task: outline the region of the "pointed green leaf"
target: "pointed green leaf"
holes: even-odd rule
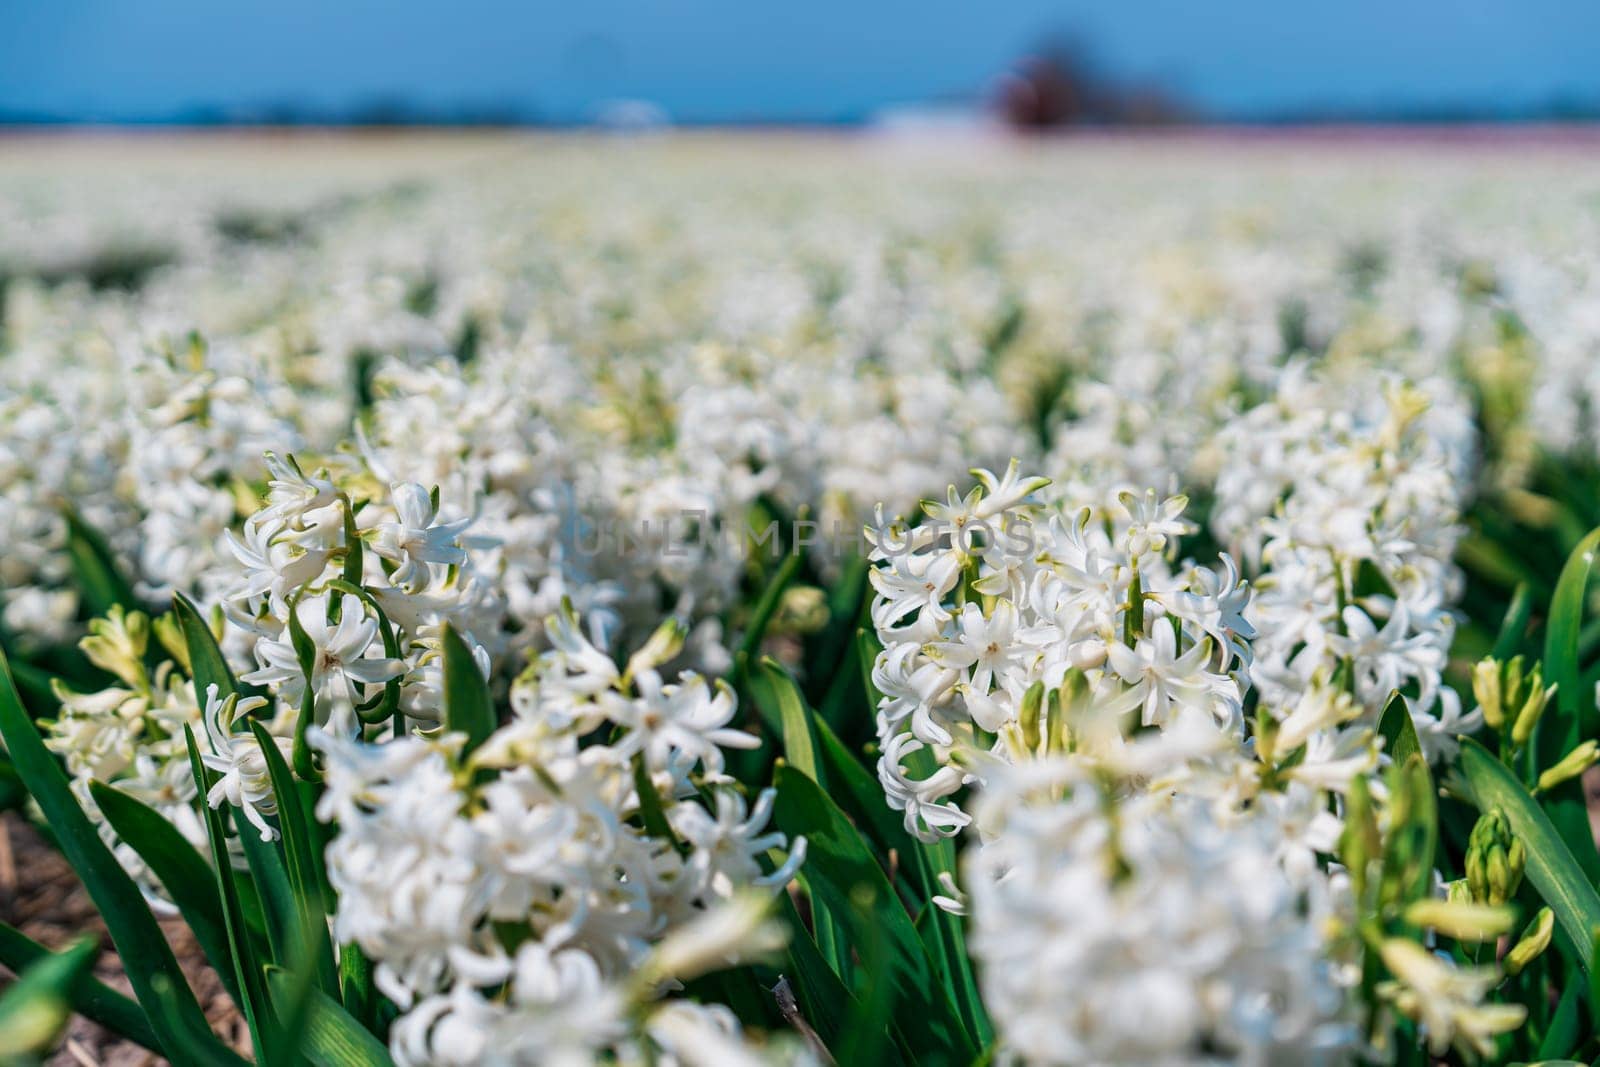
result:
[[[1557,684],[1557,693],[1535,730],[1533,749],[1540,770],[1553,766],[1582,740],[1600,736],[1596,720],[1593,685],[1585,683],[1580,645],[1585,599],[1600,539],[1600,528],[1584,537],[1565,563],[1552,598],[1547,626],[1543,666],[1546,681]],[[1575,778],[1550,790],[1544,801],[1552,821],[1591,884],[1600,882],[1600,854],[1596,851],[1580,784]]]
[[[220,699],[237,692],[243,695],[258,695],[256,687],[239,684],[225,659],[215,636],[196,606],[183,593],[175,593],[173,607],[188,650],[196,699],[201,708],[205,708],[208,686],[216,684]]]
[[[312,990],[306,1024],[300,1038],[300,1053],[316,1067],[392,1067],[392,1061],[385,1047],[342,1008],[336,1001],[317,990]],[[270,970],[267,975],[273,991],[280,996],[288,996],[293,988],[291,976],[279,970]]]
[[[449,729],[466,735],[467,740],[463,755],[469,753],[489,737],[498,725],[488,684],[468,647],[452,626],[446,622],[443,628],[441,642],[443,665],[445,722]]]
[[[98,949],[92,938],[83,938],[58,954],[46,955],[23,969],[13,983],[0,992],[0,1063],[21,1063],[26,1058],[44,1054],[55,1041],[72,1013],[72,990],[80,979],[86,976]]]
[[[1583,739],[1596,736],[1594,694],[1582,685],[1583,676],[1579,650],[1587,588],[1597,553],[1600,549],[1600,528],[1583,538],[1563,567],[1550,607],[1543,664],[1546,679],[1558,686],[1556,697],[1560,713],[1560,729],[1547,731],[1553,735],[1554,746],[1540,753],[1558,758]],[[1548,708],[1540,729],[1553,726]]]
[[[90,782],[90,792],[102,814],[125,844],[132,848],[152,871],[186,921],[207,958],[232,997],[237,1001],[240,994],[234,976],[221,902],[215,890],[215,878],[209,865],[170,821],[134,797],[102,782]]]
[[[337,975],[328,931],[327,908],[329,904],[324,894],[326,880],[311,823],[311,814],[305,809],[297,784],[273,738],[257,719],[249,719],[249,726],[268,769],[278,810],[276,819],[281,841],[281,856],[286,872],[302,951],[295,953],[307,958],[323,991],[332,997],[338,994]]]
[[[1530,586],[1526,583],[1519,583],[1516,587],[1496,638],[1492,653],[1495,658],[1504,661],[1516,655],[1521,645],[1533,607],[1533,598]]]
[[[94,901],[123,960],[139,962],[127,970],[135,995],[146,1011],[168,1057],[182,1063],[236,1063],[243,1062],[216,1039],[186,982],[167,942],[135,883],[113,856],[72,795],[67,778],[23,708],[10,678],[4,655],[0,654],[0,733],[21,778],[41,810],[62,851]],[[165,990],[156,990],[157,978],[165,982]],[[158,994],[162,999],[157,1020]]]
[[[137,1002],[84,973],[69,989],[69,998],[73,1010],[113,1032],[159,1055],[163,1050],[157,1035]],[[9,925],[0,922],[0,964],[18,973],[39,961],[50,958],[56,954]]]
[[[1526,857],[1526,875],[1545,903],[1552,908],[1561,929],[1571,941],[1587,974],[1593,962],[1593,931],[1600,926],[1600,897],[1544,812],[1504,765],[1474,740],[1463,739],[1461,753],[1461,769],[1474,794],[1476,805],[1482,813],[1497,806],[1505,812],[1514,833],[1523,841]]]
[[[1385,740],[1384,751],[1398,764],[1402,764],[1412,755],[1421,752],[1420,742],[1404,697],[1398,692],[1394,692],[1385,707],[1379,722],[1379,734]]]
[[[808,843],[806,872],[807,886],[843,925],[853,942],[862,943],[870,936],[868,925],[881,929],[886,942],[886,967],[871,980],[893,983],[897,1001],[924,1007],[916,1025],[906,1032],[921,1056],[945,1060],[969,1061],[978,1051],[940,984],[913,924],[858,832],[828,796],[809,777],[789,766],[779,766],[774,777],[778,793],[774,817],[779,828],[790,837],[804,835]]]
[[[361,1026],[370,1032],[376,1032],[378,1000],[373,981],[371,962],[359,946],[352,942],[341,946],[339,954],[340,991],[343,1007]]]
[[[105,615],[112,606],[119,605],[128,610],[143,610],[141,604],[130,583],[122,573],[104,537],[69,508],[64,514],[67,527],[67,551],[77,586],[92,616]]]
[[[782,665],[770,657],[763,657],[758,670],[769,688],[765,692],[774,703],[783,738],[785,758],[789,764],[811,778],[824,790],[828,789],[827,777],[817,753],[818,746],[813,725],[814,715],[807,706],[794,679]]]

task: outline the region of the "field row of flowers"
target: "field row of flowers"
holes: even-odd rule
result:
[[[71,1010],[181,1064],[907,1064],[1470,1063],[1593,1059],[1599,1045],[1600,868],[1581,778],[1600,757],[1600,634],[1588,586],[1600,520],[1600,183],[1555,158],[1451,168],[1382,153],[1354,160],[1108,146],[976,160],[837,144],[711,141],[526,145],[403,181],[96,176],[0,181],[0,626],[10,684],[0,686],[0,804],[43,827],[94,897],[132,987],[128,998],[90,980],[91,946],[44,946],[0,925],[0,963],[23,975],[1,998],[0,1061],[45,1054]],[[154,917],[181,914],[248,1025],[248,1050],[212,1033]]]

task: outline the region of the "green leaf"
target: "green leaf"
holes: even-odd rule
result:
[[[862,673],[863,685],[869,708],[876,712],[882,695],[877,689],[872,679],[872,673],[878,656],[883,650],[883,646],[874,633],[861,628],[857,633],[856,639],[858,654],[858,660]]]
[[[653,838],[672,842],[681,848],[666,816],[660,796],[651,780],[642,755],[636,755],[633,761],[633,778],[639,803],[639,813],[644,828]]]
[[[359,945],[352,942],[341,946],[339,954],[340,989],[343,1006],[362,1027],[371,1032],[377,1032],[378,997],[373,982],[371,962]]]
[[[177,986],[166,974],[157,974],[151,978],[152,1001],[147,1010],[148,1018],[160,1029],[170,1029],[180,1024],[181,1016],[184,1010],[180,1007],[186,995],[184,987]],[[208,1052],[196,1047],[183,1053],[183,1058],[174,1061],[187,1066],[191,1064],[207,1064],[216,1067],[246,1067],[250,1063],[212,1037],[217,1051]]]
[[[392,1067],[392,1061],[386,1048],[334,1000],[321,992],[314,989],[310,997],[305,1026],[300,1036],[299,1052],[316,1067]],[[280,996],[288,996],[292,991],[292,976],[275,969],[268,972],[268,980],[274,992]]]
[[[1526,877],[1553,912],[1560,927],[1570,940],[1587,974],[1593,963],[1593,931],[1600,926],[1600,897],[1547,816],[1506,767],[1477,742],[1463,738],[1460,759],[1462,769],[1481,813],[1498,806],[1505,812],[1514,833],[1522,839],[1526,855]]]
[[[309,811],[305,809],[297,784],[274,739],[258,720],[250,719],[249,725],[268,770],[277,806],[277,822],[290,892],[290,900],[296,914],[299,937],[297,956],[306,956],[322,990],[331,996],[337,995],[339,986],[328,930],[327,909],[330,903],[325,896],[326,878],[317,848]]]
[[[104,615],[116,604],[128,610],[139,610],[143,608],[130,583],[122,574],[104,537],[70,508],[64,512],[67,529],[67,551],[77,586],[92,616]]]
[[[914,926],[858,832],[828,796],[808,776],[789,766],[779,766],[774,775],[778,793],[774,817],[779,828],[792,838],[802,834],[808,840],[806,875],[808,888],[844,926],[853,943],[862,944],[881,931],[886,947],[884,969],[869,980],[892,984],[896,1002],[921,1008],[916,1024],[906,1029],[906,1037],[922,1059],[945,1062],[970,1060],[978,1050],[940,984]]]
[[[251,926],[252,932],[265,933],[269,959],[280,963],[288,960],[298,944],[299,930],[299,914],[290,884],[285,861],[275,843],[261,840],[260,831],[251,824],[241,809],[230,807],[229,814],[240,849],[245,858],[250,877],[230,879],[240,897],[240,905],[248,926],[251,916],[247,893],[254,891],[259,909],[259,928]]]
[[[1385,707],[1379,722],[1379,732],[1385,742],[1384,751],[1398,764],[1403,764],[1410,756],[1421,752],[1420,742],[1404,698],[1398,691],[1393,693]]]
[[[236,692],[242,695],[257,695],[254,687],[240,685],[224,658],[214,634],[194,604],[181,593],[175,593],[173,606],[189,655],[194,689],[198,705],[203,709],[206,705],[208,687],[213,684],[217,686],[219,699]]]
[[[22,804],[27,795],[25,786],[9,759],[0,752],[0,812],[12,809]]]
[[[780,894],[780,914],[791,930],[787,949],[789,973],[802,1018],[812,1027],[827,1046],[835,1047],[842,1034],[844,1021],[852,1012],[855,999],[823,956],[799,914],[793,899],[787,894]]]
[[[827,778],[817,754],[818,744],[813,726],[814,714],[807,706],[794,679],[782,665],[770,657],[763,657],[759,669],[770,690],[770,695],[776,706],[783,739],[785,756],[789,764],[811,778],[825,791],[828,787]]]
[[[813,720],[822,762],[833,785],[830,794],[855,823],[866,831],[884,854],[895,851],[903,856],[910,855],[918,843],[905,831],[903,820],[885,802],[883,790],[875,775],[850,751],[821,717],[817,716]]]
[[[780,723],[789,764],[812,777],[859,826],[865,828],[885,856],[895,852],[900,858],[919,896],[926,901],[941,891],[936,874],[954,870],[954,849],[947,840],[928,846],[906,834],[902,820],[887,806],[876,778],[848,751],[822,718],[806,705],[788,672],[770,658],[763,660],[757,697],[777,706],[763,717]],[[947,992],[955,1001],[970,1032],[984,1035],[990,1029],[967,957],[960,918],[931,907],[925,943]],[[850,972],[840,964],[849,960],[849,939],[835,939],[833,915],[822,907],[823,922],[816,923],[820,949],[842,974]]]
[[[72,1009],[109,1030],[159,1055],[163,1048],[146,1015],[137,1002],[93,978],[91,974],[84,972],[68,990]],[[7,924],[0,923],[0,964],[18,973],[40,961],[54,957],[54,953]]]
[[[790,765],[810,778],[823,790],[827,790],[827,781],[817,754],[817,742],[812,725],[814,717],[792,677],[778,662],[768,657],[763,657],[756,676],[751,679],[751,687],[758,704],[765,707],[764,717],[768,722],[776,721],[783,738],[786,757]],[[853,962],[850,942],[831,906],[812,895],[812,922],[818,947],[832,969],[848,982],[853,970]],[[800,878],[802,886],[809,888],[807,872],[801,871]]]
[[[1535,733],[1533,749],[1540,769],[1552,767],[1582,740],[1598,736],[1592,684],[1586,684],[1579,650],[1586,592],[1600,540],[1600,528],[1584,537],[1563,566],[1550,606],[1543,663],[1545,679],[1558,685],[1553,707],[1547,707]],[[1545,798],[1550,817],[1591,884],[1600,881],[1600,853],[1596,852],[1581,786],[1575,778],[1555,788]]]
[[[443,665],[444,701],[445,720],[448,729],[465,734],[467,739],[463,757],[485,741],[496,729],[497,719],[488,685],[465,642],[450,624],[445,623],[441,638]]]
[[[895,1013],[897,988],[891,982],[867,980],[861,996],[853,1001],[843,1029],[842,1040],[837,1059],[841,1064],[878,1063],[887,1044],[887,1032]],[[856,940],[852,946],[858,958],[860,972],[871,977],[884,973],[890,966],[888,937],[881,927],[870,923],[865,926],[865,940]],[[855,905],[862,910],[870,910],[874,903],[874,890],[859,885],[852,895]]]
[[[149,1016],[164,1051],[173,1062],[239,1064],[244,1061],[212,1035],[204,1015],[188,987],[170,947],[134,882],[113,856],[72,795],[68,780],[25,712],[10,679],[4,655],[0,656],[0,733],[21,778],[43,814],[61,850],[89,892],[123,961],[138,961],[127,970],[135,995]],[[166,984],[164,989],[157,989],[157,978]]]
[[[1572,1054],[1583,1040],[1582,1019],[1582,1007],[1586,984],[1576,972],[1570,972],[1553,1016],[1536,1053],[1542,1063]]]
[[[1492,651],[1494,658],[1505,661],[1517,654],[1525,634],[1534,603],[1531,588],[1527,583],[1519,583],[1514,590],[1510,604],[1504,617]]]
[[[1558,759],[1583,739],[1597,735],[1593,694],[1582,687],[1582,665],[1578,654],[1587,587],[1600,543],[1600,528],[1584,537],[1563,567],[1550,607],[1543,664],[1546,680],[1558,685],[1556,697],[1561,716],[1561,729],[1548,731],[1556,736],[1557,749],[1548,750]],[[1548,709],[1541,727],[1552,726]]]
[[[0,1063],[18,1062],[47,1051],[67,1022],[72,1012],[72,990],[80,979],[86,976],[95,956],[97,946],[93,938],[83,938],[59,954],[46,955],[23,969],[13,983],[0,993]]]
[[[956,1005],[968,1030],[982,1046],[993,1039],[993,1028],[981,998],[965,941],[964,919],[933,904],[930,897],[945,891],[938,881],[938,874],[955,872],[955,850],[951,840],[943,839],[933,844],[917,842],[911,852],[928,905],[925,911],[927,923],[924,940],[932,959],[942,976],[949,995]]]
[[[198,943],[235,1002],[240,996],[233,972],[224,916],[211,867],[170,821],[131,795],[95,780],[89,787],[96,805],[123,842],[133,849],[157,877],[195,935]]]

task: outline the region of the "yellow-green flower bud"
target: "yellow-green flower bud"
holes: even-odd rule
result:
[[[1533,919],[1523,931],[1518,941],[1507,953],[1503,962],[1507,975],[1514,976],[1518,974],[1547,948],[1552,938],[1554,922],[1553,911],[1548,907],[1542,907]]]
[[[1472,673],[1472,691],[1488,726],[1497,733],[1502,730],[1505,716],[1501,687],[1502,665],[1492,657],[1485,657],[1474,666]]]
[[[1495,939],[1513,930],[1514,914],[1510,908],[1476,903],[1453,903],[1447,900],[1422,899],[1408,906],[1404,912],[1406,921],[1416,926],[1432,929],[1458,940],[1479,942]]]
[[[675,618],[669,618],[658,626],[646,643],[631,656],[626,664],[624,677],[630,679],[637,677],[641,672],[652,669],[671,660],[681,652],[687,636],[687,629],[684,623]]]
[[[1592,739],[1580,744],[1556,764],[1540,774],[1537,785],[1539,791],[1547,791],[1573,778],[1580,776],[1590,767],[1600,760],[1600,743]]]
[[[1537,664],[1529,676],[1526,690],[1512,727],[1512,740],[1515,745],[1522,745],[1528,741],[1550,698],[1556,692],[1556,686],[1543,687],[1540,667]]]
[[[150,633],[149,617],[138,611],[125,612],[121,605],[113,605],[105,617],[92,620],[89,624],[89,634],[78,644],[92,663],[113,674],[130,686],[140,687],[146,675],[143,661]]]
[[[1522,879],[1525,862],[1524,846],[1512,833],[1509,821],[1498,807],[1480,817],[1470,836],[1464,863],[1467,883],[1473,900],[1479,904],[1502,905],[1514,897]]]
[[[1512,876],[1506,849],[1497,844],[1489,849],[1486,859],[1486,877],[1488,888],[1488,899],[1492,901],[1501,901],[1507,898],[1506,887],[1511,886]]]
[[[1024,694],[1019,714],[1019,718],[1024,746],[1030,752],[1037,752],[1040,740],[1040,714],[1045,692],[1044,682],[1036,680]]]

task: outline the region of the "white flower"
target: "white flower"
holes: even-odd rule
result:
[[[953,641],[934,642],[925,647],[924,653],[937,664],[949,668],[970,669],[969,686],[981,693],[986,693],[990,688],[997,671],[1005,671],[1023,652],[1016,642],[1017,614],[1013,604],[1002,600],[996,604],[990,617],[986,618],[981,608],[975,603],[966,604],[958,617],[959,631]]]
[[[1211,685],[1204,669],[1212,652],[1208,641],[1200,641],[1179,655],[1176,645],[1177,638],[1171,627],[1157,624],[1150,636],[1139,638],[1133,649],[1117,642],[1108,647],[1109,663],[1118,676],[1130,687],[1124,700],[1131,706],[1143,705],[1142,722],[1146,727],[1166,722],[1174,706],[1199,706],[1206,702]]]
[[[217,685],[211,683],[206,690],[206,704],[203,715],[210,752],[201,754],[201,762],[220,776],[207,793],[207,804],[217,809],[224,801],[241,809],[264,841],[274,840],[276,833],[263,818],[277,814],[277,803],[267,763],[255,736],[248,732],[235,732],[234,727],[241,717],[251,716],[269,703],[265,698],[254,696],[241,698],[236,693],[220,699]],[[286,762],[292,746],[288,739],[273,737]]]
[[[1526,1008],[1519,1004],[1483,1003],[1486,995],[1502,978],[1497,967],[1461,967],[1407,939],[1387,939],[1381,947],[1381,959],[1396,979],[1380,987],[1379,994],[1391,1000],[1401,1012],[1420,1023],[1432,1054],[1442,1056],[1453,1044],[1487,1058],[1495,1053],[1495,1036],[1519,1028],[1526,1018]]]
[[[772,850],[786,847],[786,836],[777,831],[766,831],[776,794],[771,787],[760,792],[754,808],[747,812],[744,797],[733,789],[715,789],[715,815],[709,813],[701,803],[678,803],[667,813],[674,832],[692,848],[686,869],[694,885],[719,898],[731,897],[738,887],[747,885],[780,888],[790,883],[804,859],[806,848],[804,837],[787,843],[789,854],[785,862],[769,873],[763,874],[759,859]]]
[[[629,731],[619,744],[620,752],[641,751],[648,767],[654,770],[676,765],[691,767],[698,763],[710,776],[721,776],[724,765],[722,748],[753,749],[761,743],[758,737],[729,726],[737,710],[737,699],[732,688],[719,678],[713,688],[697,675],[687,674],[676,684],[664,684],[654,671],[641,671],[635,681],[637,697],[612,696],[605,702],[610,717]]]
[[[1324,958],[1315,897],[1308,903],[1279,867],[1272,829],[1257,819],[1219,827],[1202,805],[1143,795],[1118,801],[1102,795],[1090,776],[1064,761],[1019,774],[999,772],[988,783],[979,818],[996,835],[967,853],[964,870],[972,944],[984,994],[1006,1052],[1037,1064],[1197,1062],[1213,1055],[1260,1063],[1293,1056],[1299,1062],[1335,1061],[1355,1033],[1336,1024],[1343,997]]]
[[[360,702],[365,696],[364,686],[379,684],[401,675],[407,668],[402,660],[368,655],[369,651],[382,651],[378,620],[368,615],[364,602],[350,594],[306,597],[294,609],[314,652],[309,680],[320,711],[326,702],[337,702],[347,708]],[[246,682],[274,687],[284,701],[298,707],[307,680],[291,635],[287,630],[279,639],[263,639],[255,646],[260,668],[243,676]],[[328,620],[330,606],[336,604],[340,615],[336,623]]]
[[[397,521],[378,524],[372,548],[377,555],[398,565],[390,577],[395,585],[412,592],[420,591],[430,579],[429,564],[456,565],[466,561],[467,555],[459,542],[460,534],[473,522],[470,518],[448,523],[436,523],[438,509],[429,491],[420,484],[408,482],[392,485],[391,492]]]

